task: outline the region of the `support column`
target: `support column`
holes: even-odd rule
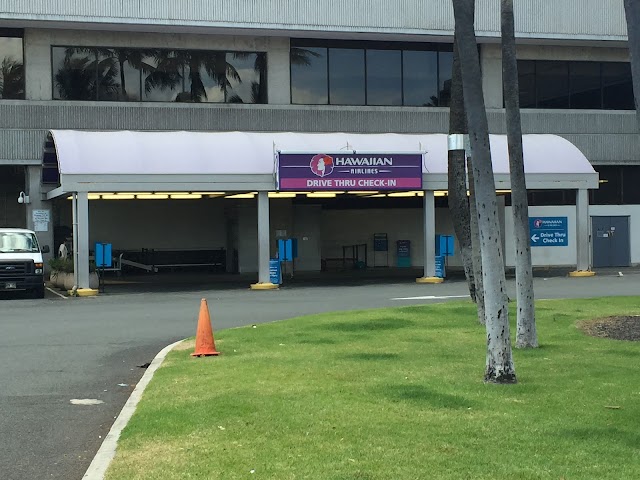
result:
[[[74,225],[77,232],[75,236],[77,245],[75,247],[76,268],[75,269],[77,292],[79,296],[95,295],[98,291],[90,289],[89,276],[89,256],[90,252],[89,239],[89,213],[88,192],[78,192],[76,201],[77,209]]]
[[[506,267],[506,216],[506,200],[504,195],[497,195],[496,198],[498,210],[498,216],[500,228],[500,235],[501,241],[502,255],[504,267]]]
[[[418,283],[442,283],[444,279],[435,276],[435,204],[433,191],[424,191],[424,276],[415,280]]]
[[[270,281],[269,269],[270,249],[270,232],[269,203],[268,192],[258,192],[258,283],[250,286],[255,290],[268,290],[277,289],[278,285],[272,284]]]
[[[578,189],[576,197],[576,240],[577,268],[575,272],[570,272],[569,276],[576,277],[595,276],[594,272],[590,271],[589,250],[590,241],[589,240],[589,201],[587,189]]]
[[[49,246],[50,252],[43,255],[45,270],[49,271],[48,261],[55,256],[57,246],[54,245],[53,228],[53,218],[51,202],[42,199],[40,172],[40,166],[28,166],[26,169],[26,194],[30,197],[30,202],[26,206],[26,227],[35,231],[41,246]],[[35,224],[33,215],[34,211],[39,211],[40,214],[44,213],[49,220],[45,222],[41,220],[38,225]]]
[[[79,264],[78,259],[78,202],[77,200],[78,196],[76,192],[72,192],[72,242],[73,250],[72,255],[74,267],[74,285],[77,286],[79,285],[78,272],[79,272],[78,265]]]

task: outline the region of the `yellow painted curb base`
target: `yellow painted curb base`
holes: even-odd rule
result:
[[[438,277],[422,277],[416,279],[416,283],[421,284],[436,284],[443,283],[445,279]]]
[[[94,289],[80,289],[76,290],[71,290],[67,293],[71,296],[86,297],[97,296],[99,292],[98,290]]]
[[[279,288],[279,285],[271,283],[256,283],[258,284],[253,284],[249,287],[253,290],[275,290]]]
[[[569,273],[570,278],[571,277],[592,277],[596,275],[596,273],[592,271],[573,271]]]

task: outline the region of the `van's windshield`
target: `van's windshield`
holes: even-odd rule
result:
[[[0,232],[0,253],[34,253],[39,252],[39,248],[37,240],[34,234],[25,232]]]

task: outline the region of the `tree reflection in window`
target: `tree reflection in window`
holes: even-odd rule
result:
[[[25,83],[22,38],[14,37],[6,37],[0,36],[0,99],[25,99]]]
[[[139,101],[214,102],[233,102],[239,99],[246,103],[266,103],[266,55],[262,53],[194,50],[141,49],[90,47],[53,47],[55,98],[72,100]],[[233,59],[246,59],[251,62],[251,68],[243,69],[241,76]],[[247,83],[250,94],[240,97],[236,92],[243,83]]]

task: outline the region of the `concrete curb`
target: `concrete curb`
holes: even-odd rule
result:
[[[83,477],[83,480],[103,480],[109,465],[115,456],[118,440],[122,431],[126,426],[134,413],[145,389],[152,378],[155,372],[161,365],[169,352],[176,346],[185,340],[181,340],[166,347],[159,352],[153,360],[140,380],[115,421]]]

